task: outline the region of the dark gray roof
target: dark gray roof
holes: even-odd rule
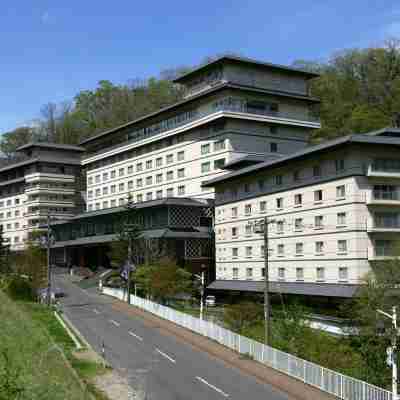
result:
[[[352,143],[360,144],[383,145],[400,146],[400,138],[381,136],[373,136],[362,134],[358,134],[354,135],[350,135],[322,143],[318,145],[308,147],[304,149],[286,156],[281,157],[275,160],[259,163],[253,166],[247,167],[234,172],[217,177],[208,181],[204,182],[202,186],[207,187],[236,178],[248,175],[262,170],[268,168],[281,166],[288,162],[307,157],[316,153],[333,149],[333,148]]]
[[[250,154],[248,155],[244,155],[236,158],[226,163],[223,168],[226,169],[237,169],[251,164],[255,164],[267,161],[268,160],[274,160],[278,158],[282,157],[282,155],[276,154],[253,155]]]
[[[179,83],[184,81],[191,76],[200,72],[212,66],[226,62],[244,64],[249,64],[251,65],[269,69],[274,69],[283,71],[288,72],[299,75],[303,75],[308,78],[312,78],[320,76],[318,75],[320,74],[312,72],[293,67],[261,61],[245,57],[236,56],[232,55],[224,55],[212,61],[203,64],[195,68],[188,72],[183,74],[175,79],[174,78],[174,82]]]
[[[355,296],[359,285],[343,284],[309,283],[301,282],[270,282],[269,285],[270,289],[269,292],[274,293],[306,295],[329,297],[333,297],[350,298]],[[251,281],[229,280],[216,280],[209,285],[208,289],[237,291],[254,292],[263,293],[265,285],[263,281]]]
[[[178,230],[174,230],[167,228],[163,229],[159,229],[149,230],[143,231],[140,235],[141,238],[145,238],[149,239],[154,238],[169,238],[173,239],[180,238],[205,239],[210,239],[210,234],[209,232],[193,230],[192,231]]]
[[[96,245],[97,244],[110,242],[118,238],[116,234],[109,234],[107,235],[99,235],[87,237],[80,238],[72,240],[62,241],[58,241],[54,243],[52,247],[55,248],[66,247],[70,246],[87,245],[92,244]]]
[[[54,143],[42,142],[31,142],[17,148],[16,151],[19,151],[27,149],[33,147],[40,147],[57,149],[64,150],[69,150],[73,151],[84,152],[85,150],[83,147],[75,145],[63,144]]]
[[[144,121],[149,118],[154,117],[165,112],[170,111],[182,105],[187,104],[195,100],[208,94],[211,94],[225,88],[239,89],[248,91],[257,92],[279,96],[302,99],[315,103],[319,103],[321,100],[309,96],[305,96],[294,93],[281,91],[269,90],[256,88],[224,82],[217,84],[211,88],[189,97],[151,113],[133,120],[92,136],[80,142],[80,145],[83,145],[99,138],[123,129],[140,122]]]

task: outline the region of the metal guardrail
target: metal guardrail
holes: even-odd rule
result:
[[[357,379],[344,375],[321,366],[263,344],[241,335],[237,334],[214,323],[206,321],[139,297],[131,295],[131,304],[160,317],[199,334],[207,337],[241,354],[245,354],[257,361],[328,393],[344,400],[392,400],[392,393],[386,390]],[[103,293],[123,300],[127,297],[123,290],[103,286]]]

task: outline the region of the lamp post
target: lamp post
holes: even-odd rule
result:
[[[124,228],[124,232],[128,237],[128,250],[127,261],[125,265],[126,272],[127,286],[127,303],[130,304],[131,279],[131,273],[136,267],[132,260],[133,246],[133,236],[137,231],[137,226],[133,224],[125,224]]]
[[[269,345],[271,341],[271,331],[270,308],[269,285],[269,256],[268,251],[269,239],[268,228],[270,223],[275,223],[275,220],[269,220],[266,215],[263,220],[254,226],[254,233],[263,233],[264,243],[264,320],[265,324],[264,337],[264,343]]]
[[[200,267],[202,268],[201,275],[195,274],[195,278],[199,280],[201,284],[200,291],[200,319],[203,320],[204,308],[204,294],[205,278],[205,274],[204,270],[205,266],[203,265]]]
[[[397,337],[398,333],[397,322],[397,307],[393,305],[392,310],[392,314],[389,314],[383,311],[378,309],[377,312],[383,315],[391,320],[393,329],[392,338],[392,346],[387,348],[388,361],[387,362],[389,366],[392,365],[392,400],[398,400],[397,381],[398,378],[396,354],[397,346]]]

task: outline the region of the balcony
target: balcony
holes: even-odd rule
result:
[[[400,159],[375,159],[373,163],[369,165],[367,172],[367,176],[374,177],[398,178],[400,178]]]
[[[25,187],[25,193],[57,193],[68,194],[72,195],[75,194],[75,188],[73,187],[61,187],[46,185],[42,183],[43,184],[30,184],[32,185],[27,184]]]
[[[400,206],[400,192],[396,190],[372,190],[367,196],[367,204],[370,205],[383,205],[396,206]]]
[[[105,150],[108,151],[146,139],[153,137],[165,132],[172,131],[182,128],[181,130],[189,129],[200,124],[225,116],[248,119],[259,119],[264,121],[273,122],[280,124],[285,124],[301,126],[312,128],[320,128],[320,123],[318,118],[303,113],[289,112],[291,113],[274,110],[265,103],[263,108],[260,101],[257,107],[243,99],[236,97],[227,97],[213,103],[209,109],[204,111],[194,110],[188,111],[177,115],[171,118],[141,129],[135,130],[128,133],[126,141],[110,146]],[[90,154],[88,158],[104,153],[104,148]]]

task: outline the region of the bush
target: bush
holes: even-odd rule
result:
[[[30,281],[24,278],[17,275],[13,275],[15,276],[10,277],[8,283],[6,287],[6,291],[9,296],[14,300],[34,301],[36,297]]]

